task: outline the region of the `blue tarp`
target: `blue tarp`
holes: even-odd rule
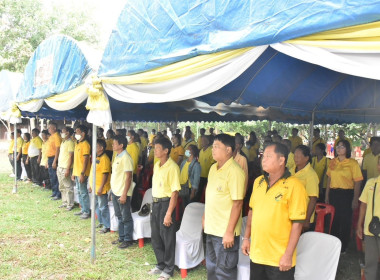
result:
[[[1,99],[0,106],[0,112],[6,112],[15,101],[16,95],[23,77],[24,76],[20,73],[16,73],[5,70],[4,70],[0,72],[0,95]]]
[[[86,58],[77,44],[72,38],[62,35],[55,35],[42,42],[37,48],[27,64],[24,74],[24,78],[16,97],[17,102],[25,102],[34,99],[43,99],[75,88],[84,83],[84,78],[92,71]]]
[[[198,55],[230,49],[236,49],[251,46],[271,44],[327,30],[366,23],[380,20],[380,0],[353,0],[349,1],[325,0],[318,1],[310,0],[267,1],[259,0],[242,1],[234,0],[180,0],[127,0],[126,4],[119,17],[117,24],[110,37],[102,59],[99,71],[99,76],[119,76],[142,72]]]

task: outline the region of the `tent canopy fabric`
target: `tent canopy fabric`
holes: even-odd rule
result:
[[[5,70],[4,70],[0,72],[0,94],[1,98],[0,107],[0,112],[5,112],[13,105],[11,104],[15,102],[16,96],[16,95],[20,86],[23,76],[21,73],[16,73]]]
[[[42,42],[37,48],[30,59],[26,67],[24,74],[24,78],[16,97],[16,102],[25,102],[37,99],[43,99],[72,90],[83,84],[85,79],[91,71],[88,61],[75,40],[67,36],[61,35],[54,35]]]
[[[110,37],[102,59],[99,71],[100,76],[109,77],[127,75],[147,71],[195,56],[227,50],[277,43],[323,31],[371,22],[380,20],[380,1],[376,0],[361,1],[357,0],[349,1],[318,1],[310,0],[270,1],[272,2],[254,0],[246,1],[211,0],[207,1],[192,0],[176,1],[143,0],[139,1],[128,0],[120,15],[117,24]]]

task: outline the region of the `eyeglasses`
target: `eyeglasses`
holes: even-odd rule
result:
[[[339,149],[343,149],[347,148],[343,145],[340,145],[335,148]]]

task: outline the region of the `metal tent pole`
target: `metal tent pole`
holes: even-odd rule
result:
[[[14,171],[15,175],[14,180],[14,185],[12,193],[17,193],[17,123],[14,123],[14,155],[13,159],[14,163]]]
[[[311,151],[312,151],[313,141],[313,130],[315,118],[315,111],[312,112],[312,117],[310,122],[309,133],[309,146]]]
[[[94,123],[92,129],[92,178],[89,178],[89,180],[92,180],[92,190],[91,211],[91,263],[94,264],[96,259],[96,236],[95,225],[96,227],[95,220],[95,209],[96,177],[96,153],[97,131],[97,127]]]

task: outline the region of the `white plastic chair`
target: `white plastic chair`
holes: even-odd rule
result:
[[[237,267],[237,271],[238,271],[237,275],[237,279],[240,280],[245,280],[250,278],[250,257],[243,254],[241,249],[242,241],[240,237],[239,255],[239,259]],[[243,217],[242,221],[241,232],[241,237],[243,237],[245,232],[247,221],[247,216]]]
[[[139,211],[132,213],[133,223],[134,223],[133,240],[139,240],[139,246],[141,249],[144,245],[144,238],[150,238],[151,236],[150,216],[150,212],[149,215],[143,217],[138,215],[138,213],[145,204],[148,203],[152,204],[153,203],[152,190],[151,188],[145,192],[140,209]]]
[[[204,209],[205,207],[203,203],[194,202],[187,205],[184,212],[182,221],[180,229],[176,232],[176,240],[175,263],[181,270],[181,274],[182,278],[186,278],[187,274],[187,269],[195,267],[201,263],[204,259],[204,250],[202,234],[202,217],[204,213]]]
[[[110,217],[110,231],[113,232],[117,232],[118,230],[118,219],[115,215],[114,207],[113,204],[112,200],[108,202]]]
[[[297,247],[297,259],[295,273],[295,280],[318,280],[322,279],[327,280],[334,280],[335,278],[340,255],[341,249],[341,241],[337,238],[331,235],[317,232],[308,232],[301,235]]]

